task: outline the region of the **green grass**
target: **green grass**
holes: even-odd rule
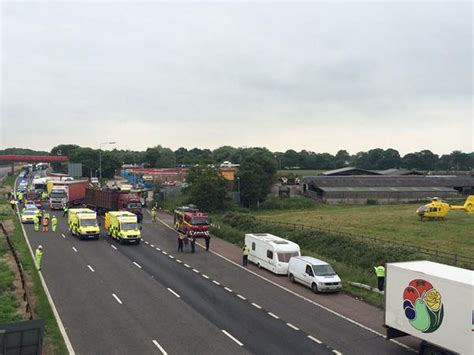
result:
[[[322,171],[323,172],[327,170],[287,170],[283,169],[281,170],[277,170],[277,172],[276,174],[278,177],[283,176],[287,176],[292,173],[296,176],[302,177],[303,176],[308,176],[321,175]]]
[[[474,214],[457,211],[451,211],[445,221],[427,221],[421,222],[414,212],[419,204],[381,205],[327,205],[317,204],[310,208],[302,210],[262,210],[255,212],[256,216],[265,220],[292,223],[303,224],[321,228],[330,229],[331,231],[376,237],[429,248],[472,257],[474,253]]]
[[[22,263],[27,279],[31,282],[32,288],[29,293],[33,295],[36,303],[33,310],[35,317],[43,319],[45,323],[44,350],[49,354],[68,354],[67,349],[50,305],[48,301],[39,277],[22,231],[20,222],[16,216],[12,211],[2,192],[0,195],[0,219],[11,219],[14,224],[14,230],[11,235],[11,239],[16,248]],[[13,306],[15,301],[11,294],[0,295],[0,313],[4,311],[5,317],[9,316],[14,317]],[[8,177],[4,182],[1,190],[13,186],[15,180],[14,177]],[[3,280],[1,269],[1,262],[0,265],[0,280]],[[2,248],[0,243],[0,254]]]

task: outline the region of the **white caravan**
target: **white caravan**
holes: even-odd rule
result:
[[[341,280],[329,264],[321,260],[307,256],[301,256],[299,257],[292,257],[290,261],[289,261],[288,276],[291,282],[298,282],[311,288],[314,293],[323,292],[335,292],[341,290],[342,287]]]
[[[248,260],[259,267],[264,268],[276,274],[282,274],[286,275],[288,270],[288,263],[291,257],[300,256],[300,247],[295,243],[285,239],[266,233],[262,233],[258,234],[245,234],[245,243],[249,250]]]

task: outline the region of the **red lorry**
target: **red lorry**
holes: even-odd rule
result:
[[[89,207],[95,210],[100,214],[105,214],[105,212],[112,211],[126,210],[136,214],[139,222],[143,219],[142,206],[139,196],[135,194],[114,189],[94,188],[86,188],[85,204]]]
[[[175,209],[174,214],[174,225],[176,230],[188,235],[197,237],[209,235],[209,219],[208,214],[202,213],[198,209],[191,206],[183,206]]]

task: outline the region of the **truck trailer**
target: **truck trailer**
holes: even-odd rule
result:
[[[50,194],[50,205],[51,209],[62,209],[65,205],[72,206],[84,203],[86,189],[89,185],[89,180],[75,180],[73,181],[63,181],[53,184]]]
[[[138,216],[138,222],[141,222],[143,216],[142,213],[142,206],[139,197],[135,194],[112,189],[104,189],[93,187],[86,189],[85,204],[90,208],[95,209],[100,215],[110,211],[119,211],[123,210],[131,212]]]
[[[428,261],[412,261],[414,262],[387,263],[386,274],[385,303],[385,326],[387,330],[387,339],[410,335],[421,340],[420,354],[440,355],[453,354],[474,354],[474,271]]]

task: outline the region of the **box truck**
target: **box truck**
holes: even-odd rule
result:
[[[428,261],[414,261],[412,262],[388,263],[386,269],[385,306],[385,326],[387,330],[387,339],[408,335],[421,339],[420,354],[474,354],[474,271]]]
[[[62,209],[66,205],[72,206],[80,204],[84,202],[86,189],[89,185],[88,180],[75,180],[73,181],[65,181],[57,182],[52,185],[51,191],[49,195],[50,197],[50,205],[51,209]]]

